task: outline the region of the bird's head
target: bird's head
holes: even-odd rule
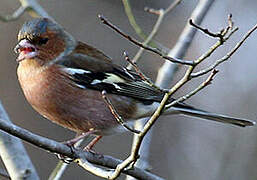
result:
[[[18,43],[14,50],[19,54],[17,61],[20,62],[29,59],[33,59],[37,61],[41,64],[44,64],[56,59],[61,56],[69,54],[75,47],[76,43],[73,37],[69,34],[58,24],[49,19],[45,18],[37,18],[32,20],[25,23],[24,24],[18,34]]]

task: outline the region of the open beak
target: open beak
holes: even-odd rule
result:
[[[21,62],[22,60],[27,59],[33,58],[38,54],[37,51],[37,50],[34,45],[29,42],[28,40],[24,39],[22,40],[18,43],[14,49],[14,52],[19,54],[19,55],[16,60],[17,62]]]

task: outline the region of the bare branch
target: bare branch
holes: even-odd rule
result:
[[[190,19],[189,22],[190,26],[191,25],[197,29],[198,29],[204,33],[210,36],[210,37],[219,38],[221,42],[223,42],[223,38],[222,31],[218,33],[214,33],[209,31],[208,29],[204,28],[203,28],[200,26],[194,23],[192,19]]]
[[[177,1],[173,1],[165,10],[161,9],[157,10],[152,8],[146,7],[144,9],[145,11],[153,14],[161,16],[160,15],[162,10],[164,14],[165,15],[171,11],[177,6],[181,3],[182,0],[175,0]]]
[[[173,58],[165,55],[159,50],[155,48],[152,48],[148,46],[145,46],[141,43],[136,40],[130,36],[121,31],[120,29],[108,21],[104,16],[100,15],[98,15],[98,16],[102,22],[104,24],[108,26],[114,30],[125,38],[127,39],[136,45],[145,49],[158,55],[164,59],[168,60],[174,63],[177,63],[187,65],[193,65],[193,61],[186,60],[182,60],[177,58]]]
[[[220,59],[215,62],[214,64],[207,68],[198,72],[190,74],[192,78],[197,77],[198,77],[207,73],[213,70],[214,69],[220,64],[228,60],[239,48],[246,40],[257,28],[257,24],[253,26],[254,27],[250,29],[244,36],[235,46],[233,49]]]
[[[190,98],[204,88],[209,85],[210,85],[214,77],[219,71],[215,69],[212,72],[204,82],[195,89],[187,94],[181,97],[169,104],[165,106],[165,109],[167,109],[173,106],[178,103],[182,102]]]
[[[71,150],[70,147],[47,138],[34,134],[29,131],[19,127],[13,124],[6,122],[2,119],[0,119],[0,129],[8,133],[34,145],[42,149],[55,153],[61,154],[70,158],[75,159],[84,159],[80,162],[84,162],[87,161],[91,163],[109,168],[115,168],[118,164],[122,162],[122,161],[109,156],[94,154],[89,152],[76,149]],[[161,180],[163,178],[161,178],[150,173],[146,171],[142,170],[138,168],[133,169],[121,171],[136,178],[141,179]],[[84,167],[84,165],[79,163],[80,166]],[[89,171],[93,173],[95,172],[91,171]]]
[[[132,26],[135,31],[140,38],[144,39],[148,38],[147,37],[143,31],[140,27],[136,22],[135,18],[132,12],[130,5],[129,0],[122,0],[124,8],[126,13],[131,26]]]
[[[199,64],[212,55],[216,50],[218,48],[225,42],[229,39],[232,34],[238,30],[237,28],[235,29],[229,33],[227,37],[224,37],[223,35],[222,41],[220,40],[217,41],[214,45],[210,47],[208,51],[200,56],[199,58],[195,60],[195,63],[196,65]],[[194,76],[192,75],[191,77],[193,78]]]
[[[145,7],[144,10],[149,13],[156,15],[160,16],[158,15],[160,15],[160,10],[164,11],[162,10],[164,9],[159,9],[157,10],[153,8],[147,7]]]
[[[159,29],[164,17],[164,15],[163,11],[161,11],[159,16],[151,32],[144,42],[143,43],[144,46],[147,46],[152,40],[156,35]],[[133,62],[137,62],[139,58],[140,58],[143,53],[145,49],[142,47],[141,46],[139,50],[136,54],[133,59]],[[128,68],[131,68],[129,65]]]
[[[21,141],[18,139],[4,132],[0,132],[0,150],[1,148],[0,154],[2,159],[9,174],[12,180],[13,179],[22,179],[26,178],[28,180],[38,180],[39,178],[35,169]],[[3,121],[11,123],[11,122],[7,114],[2,105],[1,100],[0,102],[0,118]]]
[[[148,36],[146,35],[137,23],[133,14],[131,8],[129,1],[130,0],[122,0],[125,11],[131,26],[132,26],[136,33],[141,39],[146,40]],[[152,39],[149,43],[150,46],[153,47],[161,49],[166,52],[168,52],[168,48],[158,42],[157,42]]]
[[[118,177],[124,168],[128,167],[132,162],[134,164],[139,157],[139,150],[142,142],[144,138],[147,133],[151,128],[155,122],[161,114],[162,110],[165,106],[165,104],[169,97],[168,93],[166,93],[163,99],[160,104],[160,105],[155,112],[147,122],[144,127],[142,131],[138,134],[136,135],[135,142],[133,145],[130,156],[120,164],[117,166],[114,172],[110,178],[110,179],[114,179]]]
[[[228,27],[231,29],[233,29],[234,25],[234,22],[232,20],[232,14],[229,14],[228,17]]]
[[[166,8],[164,13],[166,14],[170,12],[171,11],[180,4],[182,0],[176,0],[172,3]]]
[[[181,33],[176,44],[169,53],[168,56],[180,58],[184,58],[183,57],[188,49],[196,32],[196,29],[191,26],[192,25],[187,24],[184,29]],[[156,84],[162,87],[162,88],[166,88],[169,87],[173,77],[178,68],[178,64],[173,64],[167,61],[162,66],[159,70],[156,82]],[[208,0],[206,1],[199,1],[196,7],[192,13],[189,19],[193,19],[195,23],[200,24],[214,1],[215,0]]]
[[[156,35],[165,16],[165,15],[178,5],[181,1],[182,0],[177,0],[172,3],[171,4],[167,9],[163,10],[164,9],[155,10],[151,8],[151,9],[146,7],[145,10],[146,11],[152,13],[154,13],[158,15],[158,18],[151,32],[147,37],[148,38],[144,38],[145,40],[143,43],[144,46],[147,46],[152,40]],[[139,50],[136,54],[133,59],[133,62],[137,62],[142,55],[145,49],[142,47],[141,46]],[[124,3],[125,9],[129,8],[130,10],[130,4],[129,6],[128,0],[124,0],[122,1],[127,3]],[[130,16],[134,17],[131,11],[131,10],[128,12],[126,11],[128,17],[130,18]],[[130,65],[126,68],[130,69],[133,67]],[[140,28],[139,25],[138,28]]]
[[[151,8],[145,8],[145,11],[159,15],[158,16],[158,18],[151,32],[142,44],[144,45],[142,46],[147,46],[152,40],[156,35],[165,16],[165,15],[178,5],[181,1],[182,0],[177,0],[172,3],[171,4],[167,9],[163,10],[164,9],[155,10]],[[145,49],[142,47],[140,47],[139,51],[138,51],[133,59],[133,62],[137,62],[139,58],[140,58],[142,54]],[[132,66],[128,66],[129,70],[131,67]]]

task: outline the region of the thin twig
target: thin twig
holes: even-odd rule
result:
[[[151,32],[148,36],[143,43],[144,46],[147,46],[152,40],[155,37],[166,14],[176,7],[181,1],[182,0],[177,0],[172,3],[171,3],[169,7],[164,10],[163,9],[155,10],[151,8],[145,8],[145,11],[152,13],[155,12],[158,16],[158,18]],[[137,62],[142,55],[145,49],[141,47],[140,47],[139,51],[136,54],[133,59],[133,62]],[[126,12],[128,16],[133,16],[133,13],[132,15],[127,12]],[[130,69],[133,67],[130,65],[126,68]],[[128,0],[122,0],[127,2],[129,5]],[[130,13],[132,13],[131,10]],[[124,5],[125,7],[125,4]]]
[[[159,29],[164,17],[164,15],[163,11],[161,11],[159,16],[158,17],[158,18],[151,32],[144,42],[143,43],[144,46],[147,46],[152,40],[156,35]],[[139,50],[136,54],[133,59],[133,62],[137,62],[142,55],[145,49],[142,47],[141,46]],[[129,65],[128,68],[131,68]]]
[[[145,136],[150,129],[161,114],[162,111],[169,97],[168,93],[166,93],[163,99],[160,104],[160,105],[145,125],[143,129],[140,133],[136,135],[136,139],[130,155],[129,157],[116,167],[116,168],[110,179],[114,179],[118,177],[124,168],[128,167],[132,162],[134,164],[139,157],[139,150],[142,142]]]
[[[129,63],[135,70],[142,80],[148,82],[149,84],[153,84],[153,82],[149,79],[151,78],[146,77],[138,67],[135,62],[132,61],[129,57],[128,53],[127,53],[125,50],[123,54],[124,56],[126,61],[130,62]]]
[[[145,11],[156,15],[160,15],[160,11],[163,11],[164,13],[164,15],[168,13],[174,9],[174,8],[180,4],[182,0],[175,0],[177,1],[173,1],[165,10],[161,9],[157,10],[152,8],[146,7],[144,9]]]
[[[214,77],[219,71],[215,69],[214,69],[210,75],[209,75],[207,79],[196,88],[192,91],[185,95],[181,97],[169,104],[165,106],[165,109],[167,109],[173,106],[178,103],[180,103],[190,98],[204,88],[209,85],[210,85]]]
[[[158,55],[164,59],[168,60],[174,63],[177,63],[187,65],[193,65],[193,61],[187,60],[182,60],[177,58],[173,58],[165,55],[159,50],[158,49],[147,46],[145,46],[141,43],[136,40],[130,36],[121,31],[120,29],[108,21],[104,16],[100,15],[98,15],[98,16],[102,22],[104,24],[108,26],[121,35],[125,38],[127,39],[136,45],[145,49]]]
[[[147,82],[150,86],[154,87],[159,90],[164,92],[165,91],[167,90],[161,89],[152,82],[150,78],[149,78],[145,75],[143,73],[138,67],[135,62],[132,61],[129,57],[127,52],[126,51],[123,53],[125,57],[126,62],[127,60],[135,70],[138,75],[139,75],[142,80]]]
[[[102,97],[110,110],[114,117],[120,125],[121,125],[126,129],[134,133],[138,134],[141,132],[130,127],[126,124],[122,118],[118,113],[115,108],[112,104],[108,97],[106,95],[107,93],[104,89],[102,92]]]
[[[228,17],[228,27],[231,29],[233,29],[234,25],[234,22],[232,20],[232,14],[229,14]]]
[[[169,8],[166,8],[164,13],[166,14],[170,12],[171,11],[180,4],[182,0],[176,0],[167,7]]]
[[[162,9],[158,9],[158,10],[153,8],[147,7],[145,7],[144,10],[145,11],[152,14],[157,15],[159,16],[160,14],[160,10],[164,10]]]
[[[218,48],[231,37],[232,34],[238,30],[238,28],[236,28],[230,32],[227,36],[228,37],[223,37],[223,41],[219,40],[212,46],[210,47],[206,53],[202,54],[199,58],[194,61],[196,65],[200,64],[202,62],[213,54],[216,50]],[[193,75],[195,73],[192,73],[192,75],[190,75],[190,79],[191,78],[197,77]]]
[[[255,24],[243,37],[235,46],[233,49],[220,59],[219,59],[213,64],[209,67],[205,69],[195,73],[192,73],[191,76],[192,78],[201,76],[213,70],[214,69],[220,64],[224,62],[230,58],[239,48],[246,40],[257,28],[257,24]]]
[[[203,28],[200,26],[194,23],[192,19],[190,19],[189,22],[189,24],[198,29],[204,33],[210,36],[210,37],[219,38],[222,43],[223,41],[223,36],[221,32],[223,31],[216,33],[210,32],[207,28]]]
[[[219,39],[214,45],[210,47],[208,51],[200,56],[199,58],[194,61],[196,66],[202,62],[210,56],[211,56],[211,54],[215,52],[217,48],[224,44],[238,29],[239,28],[234,28],[233,30],[231,26],[230,28],[230,23],[228,23],[228,25],[221,33],[220,31],[220,35],[223,37],[219,38]],[[203,29],[199,26],[196,27],[201,29]],[[232,19],[229,20],[232,22]],[[208,32],[207,35],[209,35]],[[192,75],[191,78],[193,77]]]
[[[132,12],[131,7],[129,1],[130,0],[122,0],[126,15],[127,15],[129,21],[131,26],[132,26],[136,33],[141,39],[146,40],[148,36],[143,32],[142,28],[138,25]],[[166,52],[168,51],[168,48],[158,42],[157,42],[152,39],[149,43],[150,46],[153,47],[161,49]]]
[[[186,24],[185,28],[184,28],[175,45],[170,51],[168,54],[169,56],[179,58],[183,58],[188,49],[191,44],[194,37],[197,31],[190,24]],[[157,81],[156,79],[156,84],[163,88],[167,88],[170,87],[170,84],[174,76],[174,75],[177,71],[179,66],[178,64],[174,64],[167,61],[161,67],[158,72]],[[195,23],[200,24],[210,8],[214,1],[215,0],[207,0],[205,1],[199,1],[194,10],[191,14],[190,19],[193,19]]]
[[[132,26],[135,31],[140,38],[145,39],[147,38],[147,36],[140,27],[137,23],[133,14],[131,8],[129,1],[130,0],[122,0],[122,1],[124,8],[124,9],[126,13],[131,26]]]

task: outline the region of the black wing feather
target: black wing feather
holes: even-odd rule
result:
[[[148,104],[154,102],[160,102],[164,96],[164,92],[163,92],[156,88],[150,85],[146,82],[141,79],[139,75],[132,71],[128,70],[124,68],[111,63],[104,62],[93,57],[82,54],[77,54],[75,55],[71,55],[57,62],[58,65],[62,65],[63,68],[69,68],[85,70],[85,73],[78,73],[70,74],[69,76],[74,82],[83,87],[101,91],[105,90],[108,94],[109,93],[126,96],[134,98],[140,100],[144,103]],[[107,79],[111,75],[115,75],[121,79],[121,81],[113,82],[102,82]],[[93,62],[97,66],[95,67],[91,66]],[[106,69],[103,73],[102,69]],[[79,62],[76,60],[79,59]]]

